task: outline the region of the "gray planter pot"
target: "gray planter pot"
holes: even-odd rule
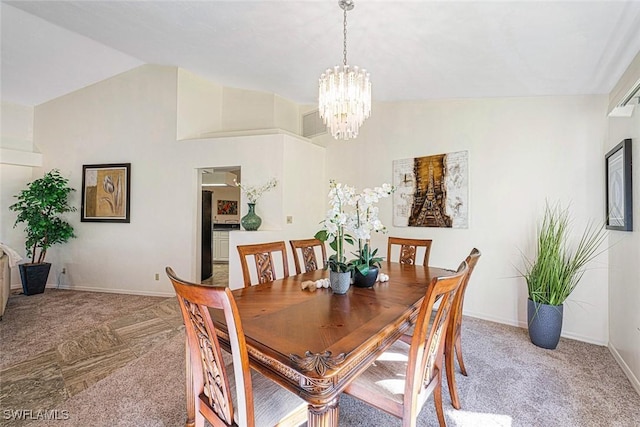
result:
[[[330,284],[334,294],[345,294],[349,290],[351,279],[351,272],[336,272],[330,271]]]
[[[527,309],[528,315],[528,329],[531,342],[537,346],[547,349],[555,349],[559,341],[562,329],[563,313],[563,305],[556,306],[533,302],[531,299],[528,299],[528,305]]]

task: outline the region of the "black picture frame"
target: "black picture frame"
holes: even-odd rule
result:
[[[130,223],[130,199],[131,177],[131,163],[115,163],[113,164],[103,164],[83,165],[81,201],[81,222],[107,222]]]
[[[632,215],[633,211],[632,194],[632,139],[625,139],[608,152],[605,156],[606,200],[606,228],[610,230],[625,231],[633,231],[633,226]]]

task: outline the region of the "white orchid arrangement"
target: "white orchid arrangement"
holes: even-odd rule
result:
[[[235,185],[238,186],[247,198],[249,203],[254,204],[264,193],[277,186],[278,182],[276,178],[272,178],[261,186],[250,186],[242,184],[234,180]]]
[[[329,258],[328,266],[335,272],[347,272],[356,267],[365,276],[370,266],[378,263],[382,258],[374,258],[377,250],[371,251],[369,243],[372,232],[386,232],[386,228],[379,219],[379,211],[375,204],[381,199],[389,196],[396,189],[389,184],[384,184],[380,187],[366,188],[361,193],[357,193],[354,187],[341,184],[330,180],[329,202],[330,208],[323,222],[323,229],[314,236],[320,240],[329,242],[330,246],[336,253]],[[354,244],[354,238],[358,240],[358,258],[347,263],[344,253],[344,243]]]

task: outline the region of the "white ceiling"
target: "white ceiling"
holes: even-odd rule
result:
[[[335,0],[309,1],[9,1],[2,1],[2,100],[30,106],[39,104],[145,63],[179,66],[223,85],[272,92],[301,103],[316,103],[317,79],[323,70],[342,61],[342,11]],[[348,63],[366,68],[371,72],[374,101],[483,97],[595,94],[608,93],[640,49],[640,1],[438,1],[356,0],[356,8],[348,14]]]

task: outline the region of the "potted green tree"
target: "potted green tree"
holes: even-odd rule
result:
[[[585,266],[602,252],[601,247],[607,235],[603,226],[591,224],[586,227],[573,251],[569,250],[569,241],[570,221],[568,209],[563,209],[558,205],[551,207],[547,204],[541,227],[538,231],[536,256],[532,259],[525,258],[525,270],[522,274],[526,281],[528,292],[528,328],[531,341],[537,346],[549,349],[555,349],[559,341],[562,326],[564,302],[571,294],[585,273]]]
[[[46,174],[41,178],[29,183],[26,189],[14,196],[19,200],[8,208],[18,214],[13,228],[21,223],[25,223],[26,242],[25,243],[27,256],[31,257],[31,262],[19,265],[24,295],[30,295],[44,292],[51,264],[44,261],[48,248],[57,243],[63,243],[75,237],[73,227],[60,216],[65,213],[76,211],[76,208],[69,205],[68,196],[74,190],[68,186],[68,179],[61,176],[59,171],[54,169]]]

